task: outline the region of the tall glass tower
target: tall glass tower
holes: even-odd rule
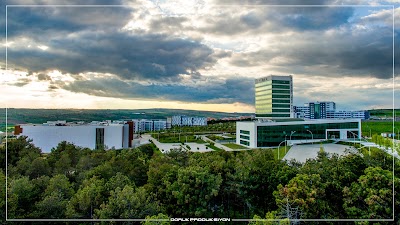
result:
[[[287,118],[291,118],[293,114],[293,82],[292,75],[284,76],[271,75],[266,77],[260,78],[255,80],[255,94],[256,116],[258,118],[268,118],[272,119]]]

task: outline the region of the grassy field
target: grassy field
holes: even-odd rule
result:
[[[374,121],[370,120],[372,121],[363,121],[362,124],[362,135],[365,136],[370,136],[370,132],[371,134],[371,136],[375,134],[381,135],[380,134],[385,132],[392,133],[393,131],[393,122],[391,121]],[[395,125],[395,133],[400,132],[400,122],[395,122],[394,127]]]
[[[228,144],[223,144],[223,145],[232,149],[249,149],[249,148],[239,145],[232,143],[226,143]]]
[[[279,149],[279,159],[282,159],[290,149],[290,148],[288,145],[286,148],[286,153],[285,150],[285,146],[281,147]],[[274,154],[275,159],[278,159],[278,148],[274,149],[272,149]]]
[[[200,137],[196,137],[195,135],[185,135],[181,134],[179,138],[179,136],[178,134],[174,135],[166,134],[162,134],[158,135],[157,133],[150,135],[157,140],[162,143],[173,143],[188,142],[205,143]]]
[[[224,150],[219,148],[212,144],[209,144],[205,146],[208,147],[216,151],[224,151]]]
[[[370,116],[383,117],[393,117],[393,109],[375,109],[373,110],[368,110],[370,114]],[[396,117],[400,117],[400,109],[395,109],[395,113]]]

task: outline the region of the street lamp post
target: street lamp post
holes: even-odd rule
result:
[[[280,143],[278,146],[278,160],[280,160],[280,145],[285,142],[287,141],[285,140],[281,142]]]
[[[371,156],[370,147],[370,145],[368,146],[369,150],[369,156]],[[360,150],[365,147],[367,146],[363,146],[357,149],[359,149]]]
[[[349,131],[352,135],[353,133],[353,140],[355,144],[355,136],[358,136],[360,140],[360,146],[361,144],[361,137],[360,136],[355,134],[354,132],[350,131]]]
[[[291,131],[290,138],[290,142],[292,139],[291,138],[294,133],[296,133],[296,131]],[[292,142],[291,144],[293,145]]]
[[[287,151],[287,138],[286,140],[287,136],[286,134],[285,137],[285,155]]]
[[[313,143],[313,134],[310,130],[306,130],[311,133],[312,137],[312,145]]]
[[[372,138],[371,129],[368,125],[366,125],[368,128],[370,132],[370,133],[369,137]]]
[[[296,131],[291,131],[290,138],[291,141],[292,139],[291,138],[294,133],[296,133]]]

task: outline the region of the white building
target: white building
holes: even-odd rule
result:
[[[158,131],[167,129],[167,120],[157,119],[158,120],[139,119],[136,119],[132,120],[134,124],[134,133],[144,132],[151,131]]]
[[[368,119],[369,117],[369,112],[364,110],[359,110],[361,111],[342,111],[328,112],[327,114],[327,118],[334,119],[344,119],[351,118]]]
[[[129,128],[128,124],[101,122],[93,122],[88,124],[80,123],[66,123],[66,121],[49,121],[48,123],[40,124],[26,124],[16,125],[14,133],[18,136],[26,136],[30,139],[32,139],[33,144],[41,149],[45,153],[50,152],[52,148],[55,148],[60,142],[65,141],[69,142],[81,147],[93,149],[97,149],[101,148],[108,149],[114,148],[116,149],[129,148]]]
[[[346,119],[350,118],[365,119],[369,119],[369,112],[364,110],[358,111],[336,111],[336,102],[310,102],[303,105],[305,106],[294,106],[294,109],[296,118],[313,119]]]
[[[193,117],[178,115],[174,116],[172,116],[171,122],[172,120],[172,125],[181,126],[206,126],[207,124],[207,118],[205,117]]]
[[[316,120],[300,121],[278,122],[259,122],[255,121],[241,122],[236,122],[236,144],[242,145],[251,148],[276,147],[288,141],[298,141],[310,142],[331,139],[359,139],[361,132],[361,119],[348,119],[346,120]]]

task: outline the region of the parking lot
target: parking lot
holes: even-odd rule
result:
[[[293,145],[289,151],[282,160],[290,160],[294,159],[299,162],[304,163],[308,159],[312,158],[316,158],[320,149],[320,147],[323,147],[324,151],[330,154],[330,155],[333,154],[344,155],[346,149],[351,149],[354,147],[350,146],[337,144],[327,143],[329,144],[311,144],[297,145]]]

